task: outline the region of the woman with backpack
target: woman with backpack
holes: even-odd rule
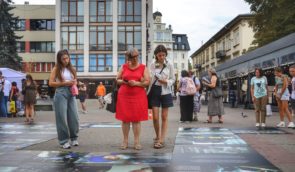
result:
[[[212,123],[212,120],[213,116],[218,116],[219,119],[218,120],[219,123],[223,123],[223,120],[222,115],[224,115],[224,108],[222,98],[223,97],[216,94],[216,95],[212,92],[217,92],[217,89],[220,89],[221,86],[218,78],[215,69],[212,68],[208,70],[208,74],[210,79],[210,82],[206,82],[204,79],[202,82],[207,88],[209,94],[208,109],[208,114],[209,120],[208,118],[207,123]]]
[[[196,88],[194,83],[192,79],[189,75],[189,74],[186,70],[182,70],[181,72],[181,76],[180,81],[178,87],[180,98],[180,111],[181,115],[180,119],[180,123],[187,122],[192,122],[193,118],[194,100],[194,96],[196,92]]]

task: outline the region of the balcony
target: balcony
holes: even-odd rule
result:
[[[216,58],[221,59],[225,57],[226,57],[226,51],[224,50],[220,50],[216,52]]]

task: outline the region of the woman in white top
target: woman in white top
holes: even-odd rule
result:
[[[149,108],[152,108],[153,114],[153,122],[156,135],[156,138],[154,138],[154,148],[159,149],[164,147],[164,142],[167,130],[168,114],[168,108],[173,106],[172,91],[171,87],[172,87],[175,81],[174,69],[172,65],[166,61],[167,53],[167,49],[162,45],[158,45],[155,50],[154,53],[156,61],[150,65],[151,79],[150,86],[148,92],[151,96],[149,96]],[[162,106],[162,112],[161,117],[162,121],[162,125],[160,128],[159,115],[159,110]]]
[[[54,99],[54,103],[56,120],[56,124],[59,143],[63,149],[68,149],[72,146],[77,146],[79,145],[77,140],[78,136],[79,128],[77,105],[75,95],[73,95],[70,88],[77,84],[77,77],[76,72],[70,62],[70,58],[67,50],[60,50],[57,54],[57,61],[55,67],[54,67],[50,76],[49,85],[56,88]],[[71,142],[68,141],[71,140]]]

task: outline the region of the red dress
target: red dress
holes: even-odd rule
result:
[[[148,120],[148,112],[147,97],[145,89],[141,87],[136,86],[132,87],[125,84],[122,84],[119,89],[118,91],[116,109],[116,119],[120,120],[124,122],[137,122],[141,121]],[[144,74],[145,67],[146,66],[141,64],[135,69],[130,69],[127,64],[124,64],[123,67],[122,78],[125,80],[131,80],[140,81]]]

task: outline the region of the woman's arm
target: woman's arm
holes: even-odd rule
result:
[[[204,83],[203,84],[211,88],[215,88],[216,86],[217,78],[214,74],[211,78],[211,83],[202,82]]]
[[[123,67],[124,66],[122,66],[119,71],[117,75],[117,80],[116,78],[117,82],[117,85],[128,84],[127,82],[123,81],[122,77]]]
[[[164,85],[168,87],[172,86],[174,84],[175,80],[174,70],[173,66],[169,63],[168,62],[167,67],[169,70],[169,74],[168,79],[164,79],[162,80],[160,79],[157,81]]]
[[[284,76],[283,79],[283,87],[282,87],[280,95],[282,96],[282,95],[285,91],[287,89],[288,83],[288,78]]]

